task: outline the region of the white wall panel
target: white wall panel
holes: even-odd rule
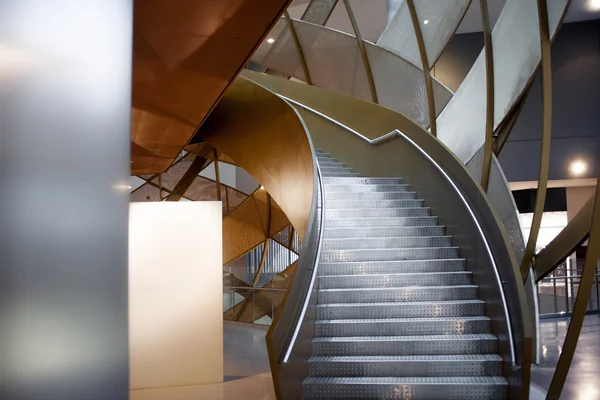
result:
[[[161,388],[223,381],[222,229],[221,202],[163,202],[159,203],[134,203],[130,204],[129,272],[130,386],[132,390],[148,388]]]

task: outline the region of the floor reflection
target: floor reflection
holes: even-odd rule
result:
[[[600,399],[600,341],[600,316],[596,315],[586,316],[572,364],[560,399],[577,400],[591,400]],[[544,391],[548,389],[554,373],[562,348],[568,327],[569,319],[555,319],[551,320],[542,320],[540,325],[541,341],[541,359],[540,365],[532,367],[532,383]]]
[[[249,400],[275,400],[275,397],[269,364],[265,340],[266,331],[268,327],[251,325],[225,321],[224,326],[224,382],[222,383],[188,386],[162,389],[138,390],[130,392],[130,400],[236,400],[242,399]]]

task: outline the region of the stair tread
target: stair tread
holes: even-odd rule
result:
[[[388,336],[322,336],[313,338],[311,342],[388,342],[393,341],[397,342],[434,341],[445,341],[468,340],[497,340],[497,336],[490,333],[473,333],[471,334],[458,334],[436,335],[410,335]]]
[[[372,248],[350,249],[326,249],[322,250],[330,252],[332,251],[355,252],[359,252],[380,250],[400,250],[404,251],[411,250],[417,250],[428,249],[426,250],[435,249],[459,249],[459,246],[431,246],[429,247],[399,247],[377,248],[378,247]],[[419,261],[422,259],[418,259]]]
[[[457,355],[381,355],[359,356],[312,356],[309,360],[309,362],[378,362],[413,361],[421,361],[425,362],[444,361],[468,361],[472,362],[483,361],[502,361],[502,357],[497,354],[459,354]]]
[[[424,262],[437,262],[441,263],[451,261],[467,261],[463,258],[447,258],[445,259],[430,259],[408,260],[396,260],[374,261],[357,261],[337,262],[333,262],[319,263],[319,266],[326,265],[342,265],[349,264],[358,265],[360,264],[373,265],[399,263],[407,263]]]
[[[436,285],[428,286],[417,285],[415,286],[409,286],[387,287],[363,288],[339,288],[323,289],[319,289],[319,291],[370,291],[387,290],[391,290],[398,289],[396,290],[415,289],[431,290],[435,289],[438,290],[448,288],[476,288],[478,285],[448,285],[434,286]]]
[[[395,385],[400,384],[454,384],[485,385],[507,385],[507,381],[504,377],[496,376],[458,376],[456,377],[309,377],[304,380],[305,384],[317,383],[326,384],[391,384]]]
[[[456,300],[434,301],[426,301],[404,302],[371,302],[349,303],[321,303],[317,304],[317,308],[322,307],[344,307],[367,306],[379,307],[384,306],[411,305],[409,306],[428,305],[434,304],[437,305],[444,305],[467,304],[484,304],[485,302],[481,300],[477,299],[470,299],[466,300]]]
[[[413,322],[424,322],[469,321],[487,321],[492,320],[486,316],[461,316],[451,317],[445,316],[443,317],[414,317],[392,318],[377,318],[355,319],[337,319],[319,320],[315,320],[315,324],[332,324],[336,323],[340,324],[343,323],[347,324],[360,323],[379,323],[406,322],[404,323]]]
[[[395,273],[378,273],[356,274],[327,275],[320,275],[319,278],[337,278],[341,279],[351,277],[359,277],[382,276],[400,276],[404,277],[411,276],[418,276],[451,275],[469,275],[473,273],[470,271],[442,271],[440,272],[419,272],[411,273],[413,272]]]

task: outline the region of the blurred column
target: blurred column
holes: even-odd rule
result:
[[[0,0],[0,398],[4,400],[124,400],[128,398],[127,251],[132,35],[132,0]]]

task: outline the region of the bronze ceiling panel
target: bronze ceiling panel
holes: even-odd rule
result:
[[[134,6],[132,116],[132,174],[144,174],[164,172],[191,138],[195,130],[204,120],[218,102],[226,89],[246,63],[251,55],[289,4],[291,0],[145,0],[136,2]]]

